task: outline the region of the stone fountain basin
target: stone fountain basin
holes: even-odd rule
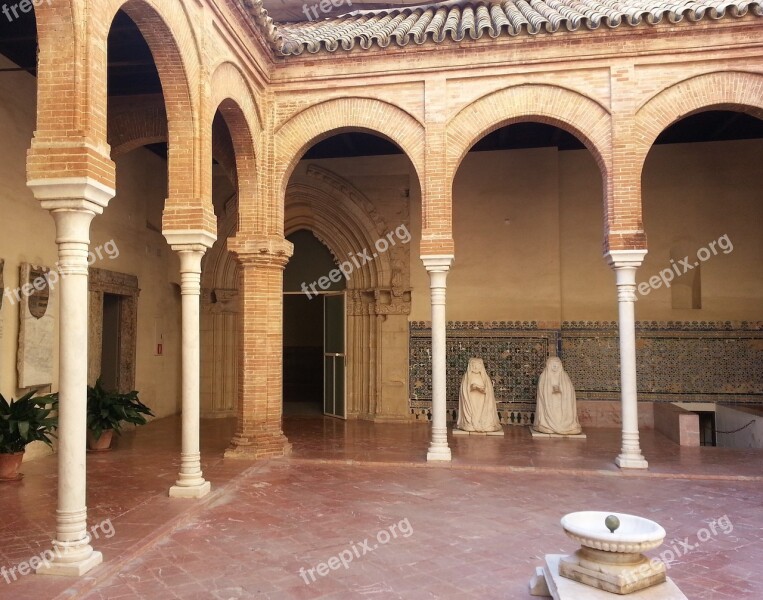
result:
[[[663,542],[667,532],[658,523],[638,516],[620,513],[596,511],[582,511],[567,514],[561,520],[562,527],[568,536],[583,546],[601,551],[633,554],[647,551],[659,547]],[[620,527],[613,533],[605,526],[605,518],[610,515],[615,515],[620,521]]]

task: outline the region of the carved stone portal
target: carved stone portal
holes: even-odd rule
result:
[[[135,386],[136,354],[137,348],[137,310],[139,293],[138,280],[136,276],[95,268],[89,268],[89,290],[90,294],[89,313],[88,352],[88,384],[93,385],[101,373],[101,362],[103,342],[103,318],[104,294],[113,294],[121,297],[120,306],[120,332],[119,349],[118,390],[123,393],[133,390]]]

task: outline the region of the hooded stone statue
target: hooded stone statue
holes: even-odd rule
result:
[[[462,380],[459,397],[459,408],[458,419],[456,427],[462,431],[473,432],[486,432],[503,431],[498,416],[492,382],[487,373],[482,358],[470,358],[467,370]]]
[[[561,360],[557,357],[552,357],[547,360],[546,366],[539,379],[537,394],[537,402],[533,429],[540,433],[566,435],[576,435],[581,433],[582,429],[577,417],[576,398],[574,387],[568,375],[563,368]]]

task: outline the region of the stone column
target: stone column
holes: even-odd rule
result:
[[[210,492],[211,484],[203,478],[200,460],[200,325],[201,262],[205,252],[212,247],[216,238],[213,234],[203,231],[165,231],[164,235],[173,250],[179,254],[180,262],[182,309],[182,443],[180,473],[175,485],[170,488],[168,496],[178,498],[200,498]]]
[[[284,456],[290,454],[291,446],[282,430],[283,384],[283,271],[293,251],[293,245],[281,236],[253,239],[229,239],[229,249],[236,254],[240,264],[240,316],[241,320],[238,413],[237,428],[225,458],[258,458]]]
[[[621,382],[622,424],[622,449],[615,462],[620,468],[647,469],[648,464],[641,452],[639,440],[638,418],[636,350],[635,328],[636,270],[642,263],[647,250],[612,250],[606,255],[609,263],[615,272],[618,295],[619,317],[619,335]]]
[[[427,454],[427,461],[451,461],[451,451],[448,445],[447,435],[446,378],[446,281],[449,270],[454,257],[450,255],[435,255],[433,256],[422,256],[422,261],[429,274],[430,280],[432,320],[432,439]]]
[[[36,572],[42,574],[81,576],[102,562],[102,554],[93,550],[87,526],[86,489],[86,444],[88,310],[89,299],[88,284],[88,269],[89,233],[91,222],[96,215],[101,214],[114,194],[114,190],[91,179],[84,178],[77,180],[71,179],[30,181],[29,185],[43,208],[49,210],[55,222],[59,259],[58,268],[60,276],[58,286],[60,297],[59,322],[59,368],[58,493],[56,517],[56,535],[53,541],[53,559],[37,568]]]

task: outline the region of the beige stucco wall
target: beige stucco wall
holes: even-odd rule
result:
[[[6,72],[0,80],[0,130],[3,134],[0,150],[0,259],[4,259],[4,287],[14,291],[19,286],[19,265],[24,262],[48,266],[53,265],[57,259],[54,223],[47,213],[41,209],[26,186],[25,169],[26,151],[29,146],[35,121],[36,80],[26,73]],[[0,313],[0,322],[2,329],[0,336],[0,391],[7,398],[18,396],[16,363],[19,325],[18,304],[4,296]],[[54,378],[57,378],[58,350],[57,345],[53,350]],[[0,55],[0,68],[14,67],[12,63]]]
[[[528,150],[471,153],[465,158],[453,185],[453,206],[456,258],[448,278],[448,320],[488,320],[609,321],[618,319],[614,275],[602,257],[603,221],[602,177],[588,150],[557,152],[553,147]],[[692,254],[727,233],[735,249],[726,255],[722,250],[702,264],[702,309],[672,309],[670,290],[663,286],[639,297],[635,316],[641,320],[763,320],[763,237],[754,229],[763,219],[763,195],[757,174],[756,157],[763,155],[763,140],[740,141],[656,146],[649,155],[644,172],[643,196],[645,224],[650,251],[636,278],[641,283],[670,266],[670,248],[679,245]],[[413,167],[403,155],[303,161],[294,174],[300,176],[307,164],[316,164],[349,180],[371,199],[390,224],[394,222],[397,204],[396,177],[410,177],[411,285],[413,292],[411,320],[429,321],[429,280],[419,258],[418,240],[421,234],[421,193]]]
[[[120,255],[112,260],[105,251],[94,266],[137,276],[141,290],[138,311],[136,385],[142,400],[152,408],[158,417],[176,413],[180,402],[179,339],[180,294],[178,288],[169,282],[177,279],[178,261],[160,233],[163,201],[166,196],[166,161],[142,148],[117,159],[117,194],[103,214],[95,219],[91,231],[92,249],[114,239]],[[57,259],[54,224],[47,212],[41,209],[26,185],[25,162],[35,123],[36,79],[25,73],[6,72],[0,80],[0,131],[4,132],[0,146],[0,259],[5,259],[4,286],[14,290],[18,284],[19,266],[23,261],[52,267]],[[18,335],[18,306],[5,298],[0,313],[0,391],[7,397],[18,397],[16,362]],[[164,330],[164,356],[154,356],[154,318],[162,318]],[[54,381],[53,390],[57,390],[58,345],[56,340],[53,347]],[[44,448],[29,448],[28,458],[45,452]],[[13,65],[0,56],[0,68]]]
[[[602,177],[588,150],[558,152],[549,148],[526,150],[470,153],[456,176],[453,193],[456,258],[448,279],[448,320],[617,320],[617,308],[614,275],[602,257],[603,223]],[[763,154],[763,140],[725,142],[656,146],[648,156],[643,179],[643,202],[649,253],[636,278],[641,283],[670,266],[671,247],[685,247],[694,257],[698,249],[727,234],[735,249],[727,255],[721,250],[702,264],[702,309],[672,309],[670,290],[663,286],[638,297],[637,320],[763,320],[763,238],[755,229],[763,219],[763,191],[760,187],[755,160]],[[393,183],[395,176],[410,175],[411,286],[413,290],[411,320],[430,320],[428,277],[420,261],[417,245],[421,230],[421,202],[418,181],[409,161],[403,155],[303,161],[295,173],[297,179],[308,163],[317,164],[351,181],[373,201],[391,224],[401,204]]]
[[[456,254],[448,281],[448,320],[615,320],[618,314],[613,274],[602,257],[603,215],[601,175],[593,159],[586,150],[558,152],[553,149],[470,153],[456,176],[453,193]],[[734,247],[727,255],[720,249],[702,265],[702,309],[672,309],[670,290],[663,286],[639,298],[637,320],[763,320],[763,240],[755,226],[763,221],[763,197],[756,160],[763,152],[763,140],[656,146],[647,160],[643,181],[645,227],[649,242],[649,253],[636,278],[641,283],[670,266],[670,249],[682,242],[695,262],[697,250],[727,234]],[[429,320],[428,279],[414,251],[412,255],[413,320]],[[412,207],[412,216],[421,211]]]
[[[91,231],[91,247],[113,238],[120,251],[118,258],[105,260],[95,265],[104,268],[137,276],[139,285],[137,346],[136,359],[136,389],[140,392],[141,400],[152,408],[158,418],[180,412],[180,315],[179,263],[176,253],[171,250],[161,233],[161,213],[166,192],[166,161],[146,150],[139,149],[117,159],[117,193],[103,214],[95,219]],[[163,352],[161,356],[156,355],[155,342],[157,328],[163,335]]]

